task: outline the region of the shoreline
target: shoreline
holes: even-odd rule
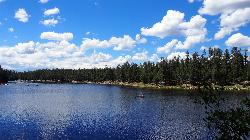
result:
[[[136,83],[126,83],[122,82],[114,83],[108,83],[102,82],[104,83],[89,83],[92,84],[107,85],[111,85],[125,87],[135,88],[144,89],[161,90],[179,90],[190,91],[194,91],[198,90],[198,86],[194,86],[187,84],[172,86],[168,86],[152,84]],[[224,90],[228,92],[250,92],[250,86],[244,87],[243,88],[243,85],[236,84],[238,85],[228,86],[224,86]],[[212,87],[220,87],[216,85],[215,85]]]
[[[136,83],[120,82],[110,82],[112,81],[98,82],[80,81],[62,82],[58,81],[54,81],[46,80],[47,81],[39,80],[32,80],[30,81],[22,81],[24,82],[49,84],[89,84],[106,85],[117,86],[133,88],[143,89],[162,90],[181,90],[190,91],[194,91],[198,89],[198,86],[194,86],[190,84],[186,84],[173,86],[169,86],[153,84]],[[250,86],[245,86],[238,84],[234,84],[236,85],[228,86],[224,86],[224,90],[226,91],[233,92],[250,92]],[[214,87],[219,87],[218,85],[214,85]],[[13,81],[16,82],[18,81]]]

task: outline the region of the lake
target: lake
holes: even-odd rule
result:
[[[206,128],[202,119],[204,116],[204,110],[202,106],[194,103],[187,94],[171,91],[161,91],[134,89],[115,86],[87,84],[78,85],[70,84],[35,84],[28,84],[23,83],[15,84],[13,83],[6,86],[0,86],[0,139],[103,139],[130,139],[128,140],[138,139],[211,139],[211,134]],[[227,95],[230,105],[236,104],[247,95],[232,95]],[[145,98],[135,98],[141,93],[145,94]]]

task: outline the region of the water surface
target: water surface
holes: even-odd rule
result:
[[[183,93],[164,91],[145,90],[125,88],[114,86],[96,85],[50,84],[29,84],[29,87],[25,84],[11,84],[7,86],[0,86],[0,139],[131,139],[210,139],[209,132],[206,128],[202,119],[204,116],[204,111],[202,106],[198,104],[194,104],[190,97]],[[237,103],[243,96],[230,95],[230,102]],[[145,93],[145,98],[141,99],[135,97],[141,93]]]

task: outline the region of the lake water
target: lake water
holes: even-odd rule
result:
[[[11,84],[7,86],[0,86],[0,139],[103,139],[130,139],[128,140],[138,139],[210,139],[210,133],[206,128],[202,119],[204,116],[204,111],[201,105],[193,103],[189,96],[184,93],[179,93],[167,91],[158,91],[133,89],[114,86],[96,85],[50,84],[39,84],[39,86],[32,84],[28,86],[25,84]],[[232,104],[237,102],[245,96],[230,95],[229,98]],[[139,93],[144,93],[145,98],[135,98]]]

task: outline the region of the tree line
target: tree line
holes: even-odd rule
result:
[[[4,70],[1,66],[0,64],[0,84],[5,83],[9,80],[8,77],[9,79],[8,75],[7,70]]]
[[[9,80],[15,80],[19,79],[24,80],[42,80],[62,82],[70,82],[75,81],[88,82],[102,82],[106,81],[115,82],[126,82],[130,83],[137,82],[141,82],[146,84],[153,83],[151,84],[178,85],[187,84],[198,85],[202,83],[202,81],[208,81],[215,84],[220,85],[225,85],[240,84],[250,80],[250,63],[248,59],[247,50],[243,50],[239,48],[235,47],[230,50],[226,49],[225,52],[218,48],[210,48],[208,51],[204,50],[202,54],[196,52],[190,55],[187,50],[185,58],[180,58],[180,56],[175,57],[169,61],[165,58],[161,58],[161,61],[156,63],[148,61],[140,64],[132,63],[127,62],[114,68],[107,67],[105,68],[81,69],[73,70],[75,69],[44,69],[32,71],[19,72],[11,71],[7,72]]]

